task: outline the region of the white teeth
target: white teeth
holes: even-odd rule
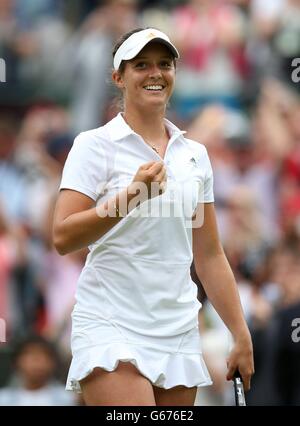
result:
[[[159,85],[148,85],[150,86],[145,86],[145,89],[148,90],[162,90],[163,88],[163,86]]]

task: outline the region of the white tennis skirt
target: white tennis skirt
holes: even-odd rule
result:
[[[145,377],[155,386],[167,389],[180,385],[188,387],[198,387],[211,385],[212,382],[202,355],[201,342],[198,326],[182,334],[169,337],[150,337],[139,334],[104,319],[85,321],[84,327],[78,331],[78,326],[72,331],[71,346],[73,356],[67,380],[66,389],[81,393],[80,381],[89,375],[95,367],[99,367],[110,372],[116,369],[120,361],[132,363],[139,371]]]

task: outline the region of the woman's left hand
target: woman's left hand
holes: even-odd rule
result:
[[[228,371],[226,376],[227,380],[232,380],[236,371],[238,370],[242,378],[243,383],[245,391],[250,390],[250,386],[251,378],[254,373],[254,369],[253,350],[252,346],[251,337],[249,337],[236,340],[227,360],[227,365]]]

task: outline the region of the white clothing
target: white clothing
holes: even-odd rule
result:
[[[149,379],[153,385],[167,389],[180,385],[190,387],[199,386],[197,387],[207,386],[212,383],[202,355],[201,341],[198,325],[187,332],[168,337],[153,337],[139,334],[105,320],[98,319],[92,322],[90,320],[80,321],[81,326],[86,327],[80,332],[73,332],[72,337],[72,347],[73,357],[67,380],[66,389],[81,393],[80,381],[91,373],[95,367],[99,367],[108,371],[115,371],[120,361],[132,363],[142,375]]]
[[[66,392],[64,388],[61,384],[57,384],[53,383],[46,386],[40,389],[36,390],[27,390],[23,388],[19,387],[10,387],[4,388],[0,390],[0,406],[72,406],[76,405],[76,401],[74,397]]]
[[[259,0],[253,0],[251,7],[252,12],[255,17],[267,20],[273,19],[274,20],[280,18],[280,16],[283,12],[284,8],[286,4],[286,0],[270,0],[263,2]]]
[[[90,251],[79,279],[75,307],[73,313],[73,334],[80,333],[84,330],[84,322],[88,319],[94,323],[105,320],[113,327],[121,327],[139,335],[153,337],[172,337],[188,332],[197,326],[200,303],[197,299],[197,286],[190,278],[190,266],[193,259],[191,217],[198,202],[213,202],[213,180],[211,166],[205,147],[201,144],[183,137],[183,132],[167,120],[164,120],[170,136],[164,160],[168,173],[167,188],[163,195],[150,199],[134,209],[124,218],[101,238],[89,247]],[[82,133],[76,138],[65,165],[60,189],[66,188],[78,191],[92,198],[97,204],[102,203],[129,185],[141,165],[150,161],[162,161],[161,157],[137,134],[127,125],[121,113],[103,127]],[[169,217],[161,217],[160,208],[165,214],[170,207]]]

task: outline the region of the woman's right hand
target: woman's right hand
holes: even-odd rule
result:
[[[144,164],[140,166],[129,187],[129,191],[133,193],[138,191],[138,192],[144,200],[156,197],[157,196],[163,194],[166,188],[167,174],[166,167],[162,161],[153,161]]]

